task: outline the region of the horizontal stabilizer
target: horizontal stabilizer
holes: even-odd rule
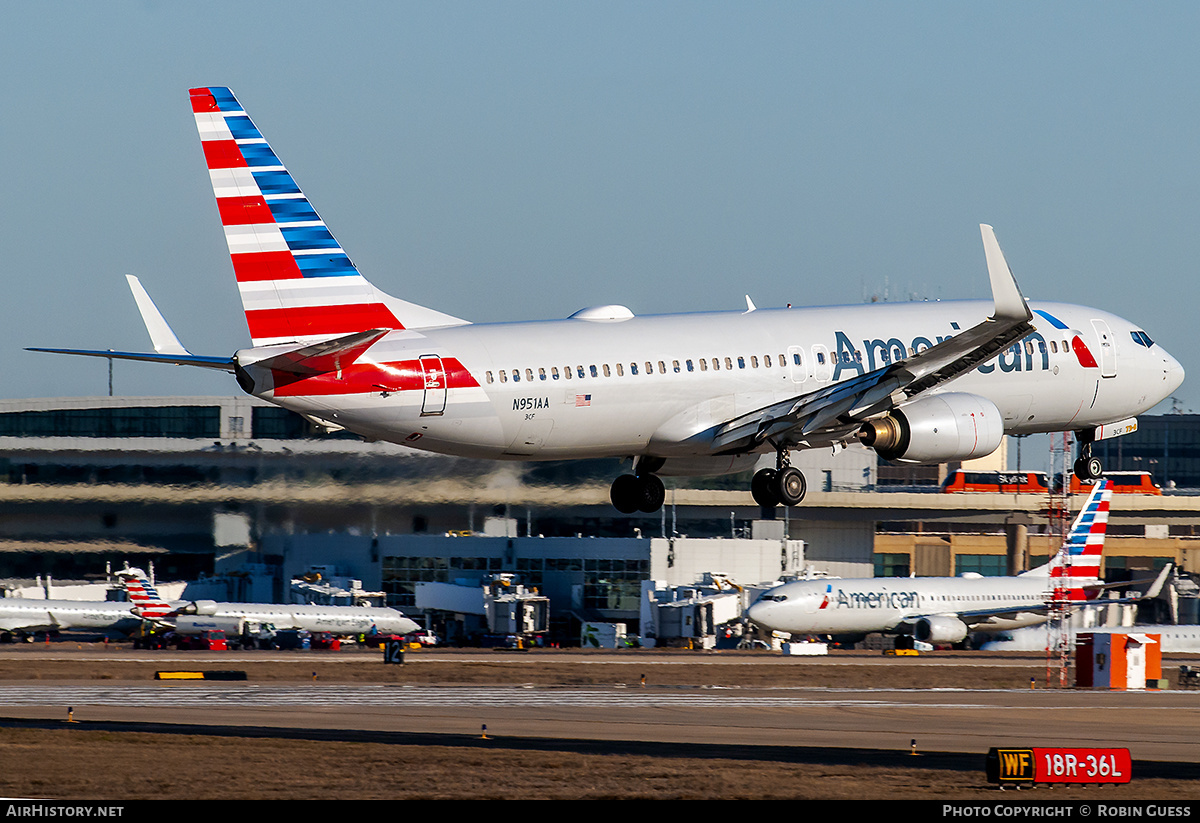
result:
[[[388,333],[390,329],[372,329],[323,341],[279,354],[254,363],[254,365],[301,375],[313,375],[341,370],[351,365],[377,341]]]
[[[235,372],[235,363],[231,357],[222,357],[149,353],[129,352],[110,350],[83,350],[52,348],[37,348],[29,347],[27,351],[54,353],[99,357],[121,360],[132,360],[194,366],[206,368],[219,369],[231,372]]]

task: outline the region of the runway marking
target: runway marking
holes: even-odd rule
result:
[[[134,707],[174,706],[181,707],[243,706],[250,707],[296,706],[456,707],[602,707],[625,708],[653,707],[775,708],[908,708],[958,710],[1001,709],[1005,706],[976,702],[921,702],[901,699],[801,694],[767,695],[734,689],[673,691],[626,689],[569,689],[522,687],[423,687],[380,685],[225,686],[176,683],[153,686],[87,686],[72,685],[0,686],[0,705],[82,705]],[[1078,709],[1093,706],[1089,693],[1079,693],[1070,705],[1020,706],[1024,709]],[[1196,710],[1187,706],[1172,707],[1146,703],[1142,708]]]

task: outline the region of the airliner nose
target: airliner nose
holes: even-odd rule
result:
[[[1185,377],[1185,372],[1181,364],[1172,356],[1164,351],[1164,379],[1166,383],[1168,396],[1174,392],[1183,382]]]

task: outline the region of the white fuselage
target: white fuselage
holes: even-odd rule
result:
[[[246,603],[199,601],[197,613],[187,615],[194,631],[207,618],[214,618],[214,628],[226,628],[225,621],[236,620],[270,626],[278,630],[294,629],[343,635],[364,634],[405,634],[418,630],[421,626],[395,609],[376,607],[263,604]],[[189,606],[187,603],[172,603],[171,609]]]
[[[1136,625],[1132,626],[1070,628],[1068,635],[1069,646],[1074,649],[1078,634],[1139,634],[1158,635],[1162,653],[1200,653],[1200,625]],[[1061,633],[1048,634],[1045,629],[1028,628],[999,635],[983,644],[980,649],[984,651],[1043,651],[1049,644],[1052,648],[1059,649]]]
[[[2,598],[0,602],[0,631],[13,631],[28,632],[82,629],[128,633],[133,631],[142,621],[132,613],[132,604],[127,602],[59,600],[28,600],[20,598]]]
[[[795,634],[848,635],[893,631],[910,620],[931,615],[956,616],[963,613],[1030,607],[1030,612],[1016,612],[978,622],[966,621],[973,629],[992,631],[1017,628],[1043,622],[1045,602],[1051,594],[1049,577],[1032,575],[1015,577],[985,578],[917,578],[817,579],[788,583],[765,592],[747,611],[748,618],[770,630]]]
[[[337,424],[368,437],[399,442],[425,450],[477,458],[542,459],[651,455],[685,466],[689,457],[711,461],[700,474],[745,469],[735,458],[712,459],[709,444],[713,429],[734,417],[882,367],[979,323],[994,310],[988,301],[869,305],[638,317],[604,321],[578,319],[510,324],[476,324],[389,333],[358,360],[357,382],[317,378],[276,385],[278,374],[248,364],[255,394],[287,408]],[[1032,304],[1036,332],[983,365],[934,390],[973,393],[990,399],[1001,410],[1005,431],[1014,434],[1082,429],[1131,417],[1152,408],[1183,381],[1182,367],[1159,346],[1138,344],[1133,323],[1106,312],[1066,304]],[[444,369],[445,383],[423,377],[421,358]],[[1077,336],[1097,363],[1087,367],[1072,347]],[[252,364],[265,349],[239,351],[240,363]]]

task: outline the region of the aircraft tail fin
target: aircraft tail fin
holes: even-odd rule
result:
[[[383,294],[362,276],[229,89],[224,87],[192,88],[191,101],[253,344],[257,347],[289,342],[309,343],[372,329],[391,330],[465,324],[464,320]]]
[[[116,576],[120,581],[133,605],[133,612],[138,616],[148,620],[160,620],[171,615],[173,610],[169,604],[159,596],[158,592],[142,570],[135,568],[126,568],[116,572]]]
[[[1071,600],[1088,600],[1084,588],[1100,583],[1100,567],[1107,527],[1112,490],[1112,482],[1102,479],[1097,481],[1058,553],[1048,564],[1025,574],[1047,576],[1055,580],[1056,587],[1066,590],[1066,597]]]

